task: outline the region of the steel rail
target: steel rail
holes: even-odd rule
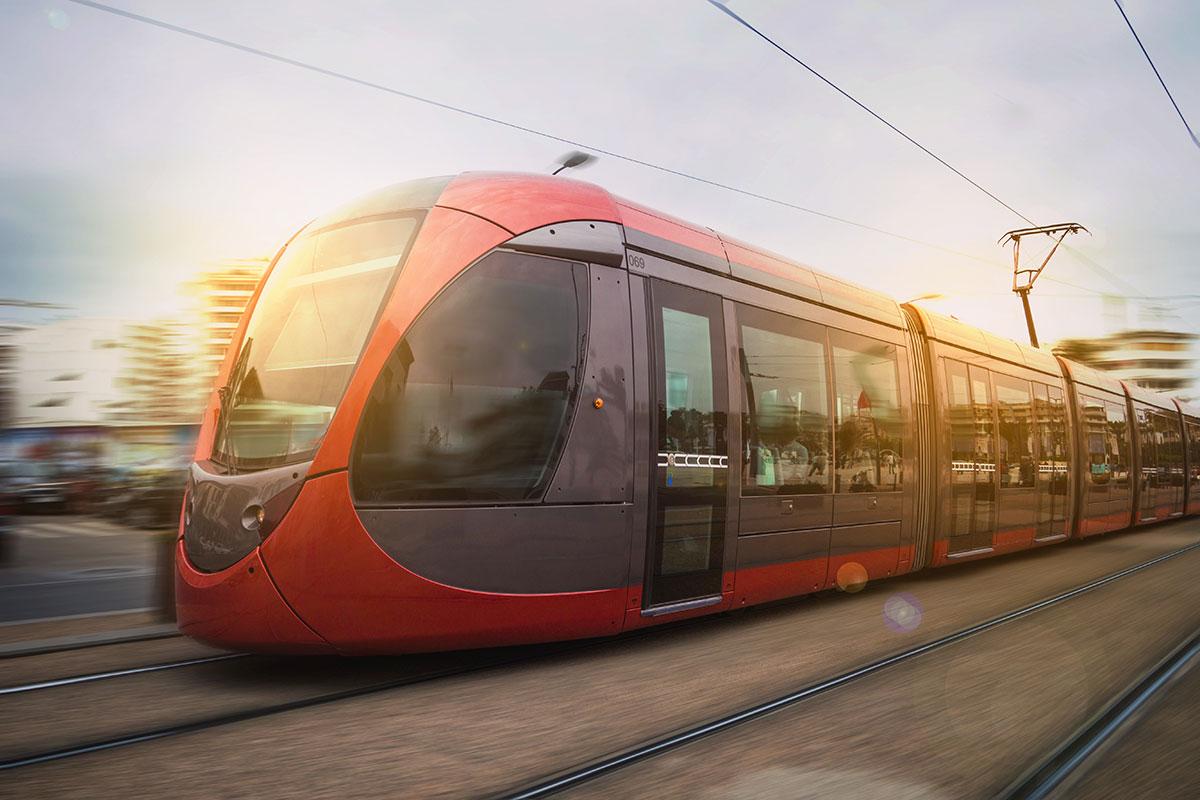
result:
[[[148,665],[83,674],[62,678],[0,688],[0,696],[17,694],[60,687],[87,683],[114,678],[157,672],[248,657],[251,653],[225,653],[216,655]]]
[[[1006,800],[1040,800],[1049,797],[1070,780],[1083,774],[1087,769],[1085,762],[1110,740],[1115,740],[1132,728],[1131,720],[1200,655],[1200,632],[1199,630],[1123,691],[1110,703],[1069,736],[1049,756],[1022,775],[997,796]]]
[[[0,761],[0,772],[175,736],[355,698],[413,685],[532,661],[552,655],[562,655],[605,645],[617,641],[624,641],[719,622],[722,616],[704,616],[682,621],[666,628],[655,626],[637,630],[616,638],[607,637],[574,642],[524,646],[521,653],[460,666],[439,669],[395,679],[266,706],[218,715],[180,724],[164,726],[140,732]],[[239,653],[227,657],[251,655]],[[806,596],[795,598],[802,601]]]
[[[99,647],[175,638],[183,636],[172,626],[163,625],[159,626],[148,626],[122,631],[57,637],[8,645],[0,645],[0,660],[20,658]]]
[[[845,685],[989,630],[1057,605],[1174,558],[1200,549],[1200,543],[1194,543],[1083,584],[1075,588],[869,663],[832,677],[679,732],[657,738],[618,753],[540,780],[517,790],[498,794],[505,800],[532,800],[577,787],[594,779],[770,714]]]

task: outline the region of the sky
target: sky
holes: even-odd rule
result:
[[[1019,300],[1010,292],[1011,254],[996,243],[1004,232],[1026,224],[703,0],[573,2],[228,2],[111,0],[116,7],[937,245],[931,248],[708,186],[610,157],[574,174],[624,196],[902,299],[937,293],[928,306],[1018,340],[1026,336]],[[309,218],[373,189],[405,179],[479,169],[548,172],[569,146],[59,0],[0,0],[0,268],[1,296],[68,304],[60,314],[138,318],[177,311],[178,285],[209,260],[268,254]],[[1033,307],[1043,341],[1104,332],[1098,290],[1168,308],[1167,327],[1200,330],[1200,156],[1112,2],[1104,0],[808,3],[732,0],[730,7],[857,98],[1023,214],[1040,223],[1079,221],[1092,232],[1070,240],[1076,251],[1123,279],[1114,285],[1071,252],[1057,254],[1034,292]],[[1185,115],[1200,127],[1200,4],[1186,0],[1129,0],[1123,5]],[[14,309],[0,309],[2,319],[30,319]]]

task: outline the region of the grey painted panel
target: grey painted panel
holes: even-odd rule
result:
[[[763,496],[746,496],[741,498],[740,521],[740,533],[743,535],[829,526],[832,522],[833,512],[833,496],[829,494],[821,495]]]
[[[794,297],[806,299],[821,303],[822,297],[819,289],[811,286],[806,282],[763,270],[753,268],[737,262],[731,262],[730,266],[733,277],[761,286],[782,292]]]
[[[622,228],[616,223],[586,220],[557,223],[529,231],[506,242],[504,247],[520,251],[601,264],[614,267],[623,265],[625,252]]]
[[[899,543],[901,522],[888,522],[875,524],[832,528],[830,540],[830,557],[833,558],[866,551],[898,547]]]
[[[269,529],[277,526],[289,509],[300,489],[311,462],[239,474],[224,474],[223,469],[211,461],[192,463],[190,472],[191,489],[185,516],[184,537],[185,550],[191,563],[202,572],[215,572],[229,567],[251,552],[262,541],[258,529],[247,528],[242,522],[249,506],[262,506],[265,514],[264,523]]]
[[[629,564],[629,506],[622,504],[607,505],[459,508],[358,509],[365,529],[386,553],[404,567],[428,579],[456,587],[478,591],[509,593],[553,593],[617,588],[625,585]]]
[[[746,283],[731,280],[652,255],[642,255],[640,267],[632,258],[628,261],[631,274],[637,273],[718,294],[727,299],[818,323],[850,331],[899,345],[905,345],[904,331],[883,324],[851,315],[847,313]]]
[[[627,273],[622,270],[593,264],[589,268],[590,299],[588,350],[576,416],[557,470],[546,497],[547,502],[556,503],[629,501],[633,491],[631,431],[633,423],[632,341]],[[595,408],[596,399],[602,400],[602,408]]]
[[[628,246],[644,252],[653,253],[723,275],[730,275],[730,266],[728,260],[630,227],[625,227],[625,235]]]
[[[746,568],[826,558],[830,548],[830,532],[828,528],[810,530],[778,532],[739,537],[737,566],[739,570]]]
[[[815,273],[816,279],[824,304],[862,316],[879,319],[897,327],[904,327],[904,320],[898,303],[892,298],[837,278]]]
[[[835,495],[834,506],[833,525],[861,524],[901,519],[903,511],[904,492],[894,492],[866,493],[849,493]]]

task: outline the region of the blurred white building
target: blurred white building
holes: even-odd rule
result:
[[[88,426],[102,424],[119,415],[127,399],[118,382],[122,369],[124,357],[120,344],[123,322],[109,319],[69,319],[32,327],[13,333],[10,340],[13,351],[13,401],[10,425],[16,427]]]
[[[1054,346],[1054,352],[1069,358],[1109,372],[1119,379],[1153,390],[1171,393],[1189,399],[1196,393],[1193,346],[1198,336],[1191,333],[1167,330],[1144,329],[1122,331],[1094,339],[1063,339]]]
[[[210,390],[241,316],[271,260],[265,257],[247,259],[226,259],[208,264],[184,289],[195,299],[192,324],[199,343],[200,355],[195,377],[205,397]]]

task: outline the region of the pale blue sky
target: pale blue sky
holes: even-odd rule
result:
[[[576,177],[905,299],[929,291],[948,295],[934,306],[1018,339],[1025,334],[1018,300],[1009,293],[1008,254],[994,244],[1005,230],[1024,224],[701,0],[553,3],[223,2],[112,0],[120,7],[820,210],[937,243],[993,261],[994,266],[887,238],[607,158]],[[67,2],[6,0],[0,6],[0,104],[0,267],[5,295],[66,302],[85,314],[142,316],[175,306],[175,285],[204,260],[266,252],[308,218],[355,195],[398,180],[470,169],[547,170],[565,146],[194,40]],[[1013,206],[1040,222],[1079,220],[1096,234],[1075,241],[1080,250],[1152,295],[1200,293],[1200,158],[1111,1],[810,3],[735,0],[738,12]],[[1186,115],[1200,124],[1200,4],[1183,0],[1130,0],[1125,7]],[[1072,297],[1078,290],[1046,281],[1034,295],[1043,338],[1097,333],[1099,302]],[[1062,256],[1046,274],[1083,285],[1105,285],[1079,261]],[[1195,330],[1193,304],[1178,324]]]

